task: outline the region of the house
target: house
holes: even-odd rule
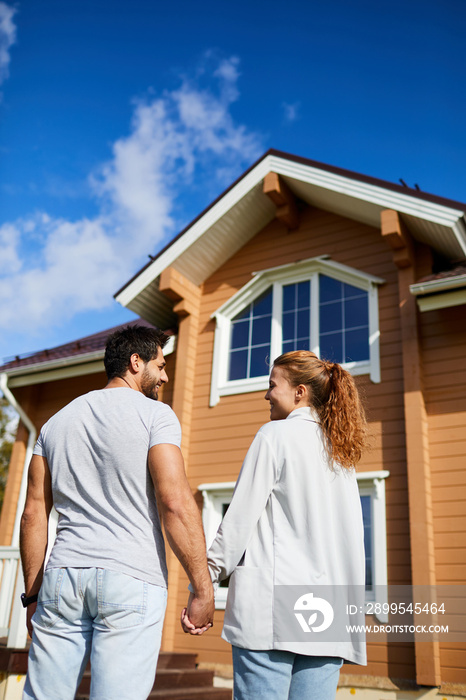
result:
[[[466,205],[271,149],[245,173],[116,294],[116,299],[147,322],[163,329],[177,329],[166,367],[171,381],[163,390],[162,400],[170,403],[180,419],[188,478],[202,510],[207,539],[212,539],[228,504],[242,460],[257,429],[269,418],[264,396],[268,382],[268,363],[283,351],[304,346],[344,364],[353,373],[362,392],[370,426],[371,445],[357,470],[367,535],[366,603],[370,612],[385,586],[415,586],[429,592],[460,589],[466,577],[466,366],[463,359],[466,345]],[[24,496],[24,470],[37,430],[52,413],[79,394],[102,385],[103,333],[57,349],[13,361],[0,368],[2,388],[22,412],[0,525],[1,544],[15,550],[19,514]],[[368,667],[344,666],[339,693],[377,697],[418,697],[431,688],[433,695],[466,697],[466,634],[421,637],[418,633],[407,641],[368,641]],[[220,587],[213,630],[197,640],[183,634],[177,620],[186,600],[187,578],[174,556],[169,554],[169,599],[163,643],[164,650],[197,651],[200,664],[223,669],[230,665],[230,647],[219,638],[227,590]],[[16,608],[11,621],[6,613],[0,624],[11,633]],[[382,613],[372,621],[387,621]]]

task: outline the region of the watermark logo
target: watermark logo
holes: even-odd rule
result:
[[[332,605],[326,600],[319,597],[315,597],[311,591],[298,598],[294,606],[295,616],[300,625],[302,630],[307,633],[313,632],[315,633],[322,632],[330,627],[334,619],[334,611]],[[319,618],[321,616],[320,624],[315,625]],[[304,613],[309,616],[307,622]]]
[[[301,642],[309,644],[311,648],[324,642],[343,642],[352,645],[364,643],[365,638],[373,643],[400,642],[430,642],[434,639],[447,640],[453,643],[466,641],[466,586],[457,585],[443,586],[376,586],[368,593],[364,586],[324,585],[312,584],[310,585],[275,585],[273,593],[273,627],[274,639],[279,642]]]

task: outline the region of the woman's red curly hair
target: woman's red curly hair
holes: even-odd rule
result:
[[[330,459],[347,469],[354,468],[361,457],[366,441],[366,422],[364,410],[353,377],[337,363],[319,359],[312,351],[295,351],[283,354],[274,360],[274,365],[284,369],[292,386],[305,385],[309,390],[311,407],[315,409],[319,416],[326,449]]]

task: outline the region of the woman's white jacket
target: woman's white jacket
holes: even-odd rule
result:
[[[337,656],[354,663],[366,664],[365,642],[356,640],[319,642],[315,634],[312,638],[317,641],[281,641],[274,618],[274,590],[276,586],[349,586],[365,587],[364,537],[360,498],[355,473],[335,466],[330,467],[323,448],[322,433],[315,414],[309,407],[293,410],[286,420],[272,421],[258,431],[244,461],[229,508],[208,553],[209,567],[214,584],[231,575],[222,636],[232,645],[255,650],[282,649],[313,656]]]

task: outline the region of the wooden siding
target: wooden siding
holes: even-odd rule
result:
[[[28,440],[28,432],[21,421],[18,426],[10,460],[8,475],[3,504],[1,509],[0,528],[0,545],[9,547],[12,543],[12,538],[16,516],[18,498],[21,486],[23,467],[26,455],[26,448]]]
[[[398,312],[397,272],[390,253],[378,230],[320,210],[309,208],[302,212],[300,228],[290,233],[275,219],[228,261],[203,285],[198,352],[198,378],[194,400],[193,421],[188,475],[194,491],[200,483],[236,480],[243,459],[255,433],[269,418],[268,404],[264,401],[264,391],[223,397],[215,407],[209,406],[215,322],[209,317],[251,278],[251,272],[326,254],[333,260],[385,279],[386,283],[379,288],[379,308],[381,335],[381,384],[373,384],[367,376],[357,377],[367,411],[371,433],[371,445],[360,466],[361,472],[388,468],[390,475],[386,482],[389,582],[393,584],[410,584],[410,562],[404,428],[403,383],[400,350],[401,339]],[[396,653],[394,646],[371,645],[369,652],[369,665],[359,672],[366,674],[414,679],[414,648],[408,644],[409,652]],[[201,662],[231,664],[230,648],[220,637],[223,613],[217,610],[214,629],[198,640],[190,638],[180,630],[176,632],[175,651],[197,651]],[[180,610],[186,603],[186,578],[182,572],[179,589],[178,604]],[[353,665],[350,672],[359,673]]]
[[[175,373],[176,355],[176,351],[167,356],[166,357],[166,365],[165,369],[168,377],[168,383],[163,385],[162,386],[159,391],[159,400],[171,406],[173,402],[173,395],[175,380]]]
[[[466,578],[466,371],[465,357],[466,337],[466,306],[459,306],[420,314],[420,332],[422,340],[424,372],[424,388],[429,424],[429,438],[432,481],[435,555],[438,585],[464,585]],[[446,641],[440,644],[440,653],[443,682],[466,684],[465,645]]]

